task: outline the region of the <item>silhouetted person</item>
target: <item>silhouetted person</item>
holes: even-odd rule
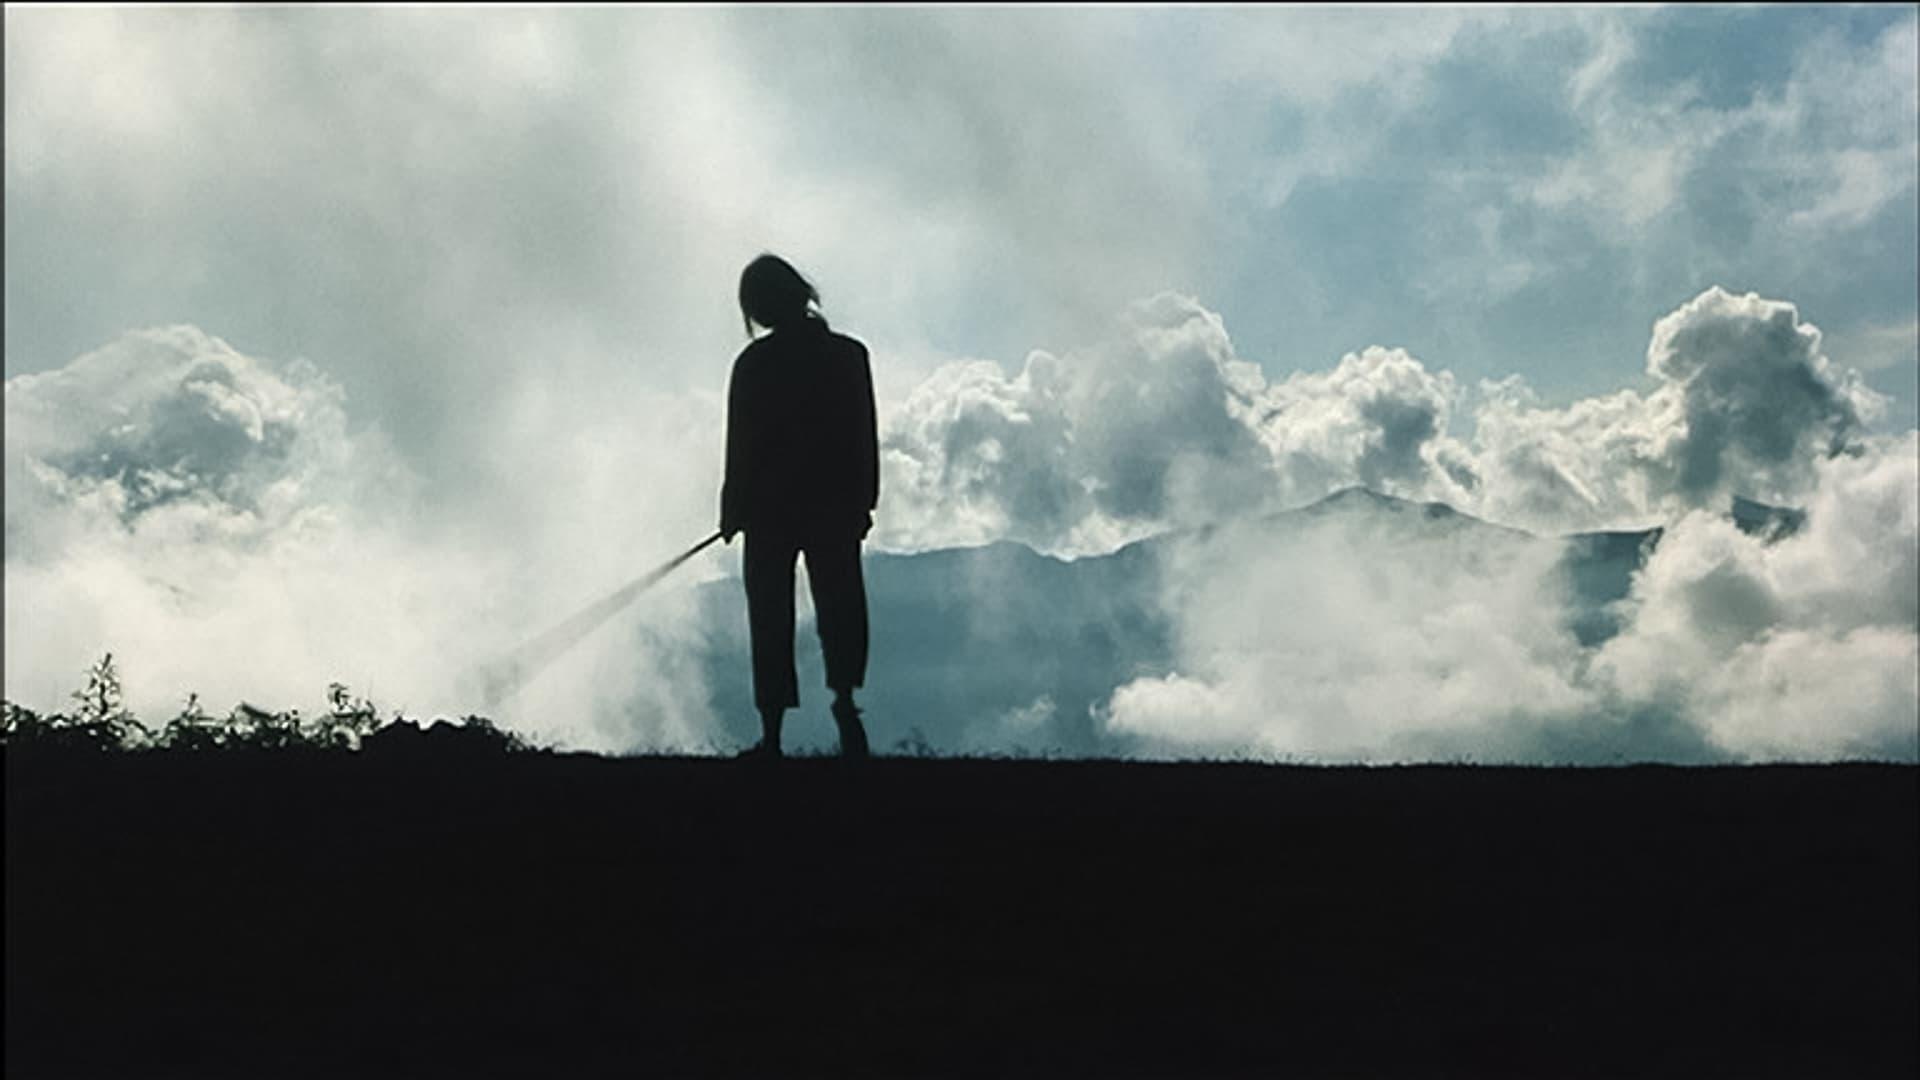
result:
[[[736,533],[745,532],[743,575],[748,603],[755,700],[763,725],[762,739],[746,756],[779,757],[783,711],[799,704],[795,657],[795,558],[804,552],[842,755],[865,758],[869,748],[852,692],[864,683],[869,634],[860,553],[878,497],[877,425],[868,350],[860,341],[832,331],[818,310],[818,291],[788,263],[770,254],[754,259],[741,274],[739,300],[749,337],[757,325],[771,331],[752,340],[734,361],[729,392],[725,474],[721,497],[720,531],[729,544]]]

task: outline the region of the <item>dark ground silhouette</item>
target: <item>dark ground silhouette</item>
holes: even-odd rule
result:
[[[540,754],[162,753],[56,757],[10,749],[7,762],[6,1051],[8,1077],[521,1076],[1902,1076],[1916,1066],[1916,770],[1909,766],[1603,769],[1353,768],[881,759],[856,767],[827,758],[774,764]]]

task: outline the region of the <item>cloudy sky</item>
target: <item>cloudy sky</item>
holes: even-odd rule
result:
[[[1166,529],[1301,505],[1354,483],[1540,533],[1682,524],[1739,496],[1831,510],[1803,546],[1747,551],[1702,524],[1698,567],[1649,568],[1628,645],[1603,662],[1610,694],[1654,694],[1653,656],[1804,669],[1774,699],[1870,680],[1880,727],[1912,718],[1913,608],[1872,592],[1912,585],[1917,364],[1916,21],[1911,6],[1272,8],[217,8],[9,7],[5,15],[6,692],[26,704],[57,704],[98,652],[116,650],[138,705],[163,712],[187,693],[310,707],[332,677],[419,711],[463,707],[443,674],[600,594],[712,529],[726,375],[743,337],[732,293],[739,268],[762,249],[784,253],[817,280],[830,318],[874,350],[886,459],[876,545],[901,552],[1009,538],[1061,557],[1097,554]],[[544,717],[632,711],[636,693],[682,737],[710,722],[707,693],[661,656],[606,662],[529,710]],[[1213,725],[1248,676],[1198,656],[1159,684],[1116,688],[1114,716]],[[1758,581],[1769,617],[1732,645],[1699,628],[1700,579]],[[1751,745],[1817,752],[1833,743],[1782,736]],[[691,575],[732,573],[727,551]],[[640,617],[672,621],[671,595]]]

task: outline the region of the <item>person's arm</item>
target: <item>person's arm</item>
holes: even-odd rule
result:
[[[751,453],[752,422],[747,413],[748,389],[742,363],[736,361],[730,379],[726,424],[726,448],[721,500],[719,530],[727,543],[745,526],[752,469]]]
[[[877,424],[877,414],[869,354],[863,345],[860,351],[860,363],[862,415],[864,428],[860,435],[864,487],[868,516],[867,527],[871,528],[871,513],[877,506],[880,479]]]

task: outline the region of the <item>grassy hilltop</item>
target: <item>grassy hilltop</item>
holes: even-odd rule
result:
[[[14,1077],[479,1075],[844,1076],[1908,1076],[1916,1063],[1916,770],[1909,766],[1567,769],[1292,767],[880,758],[863,768],[804,758],[771,768],[720,760],[487,752],[50,754],[13,747],[7,761],[7,1074]]]

